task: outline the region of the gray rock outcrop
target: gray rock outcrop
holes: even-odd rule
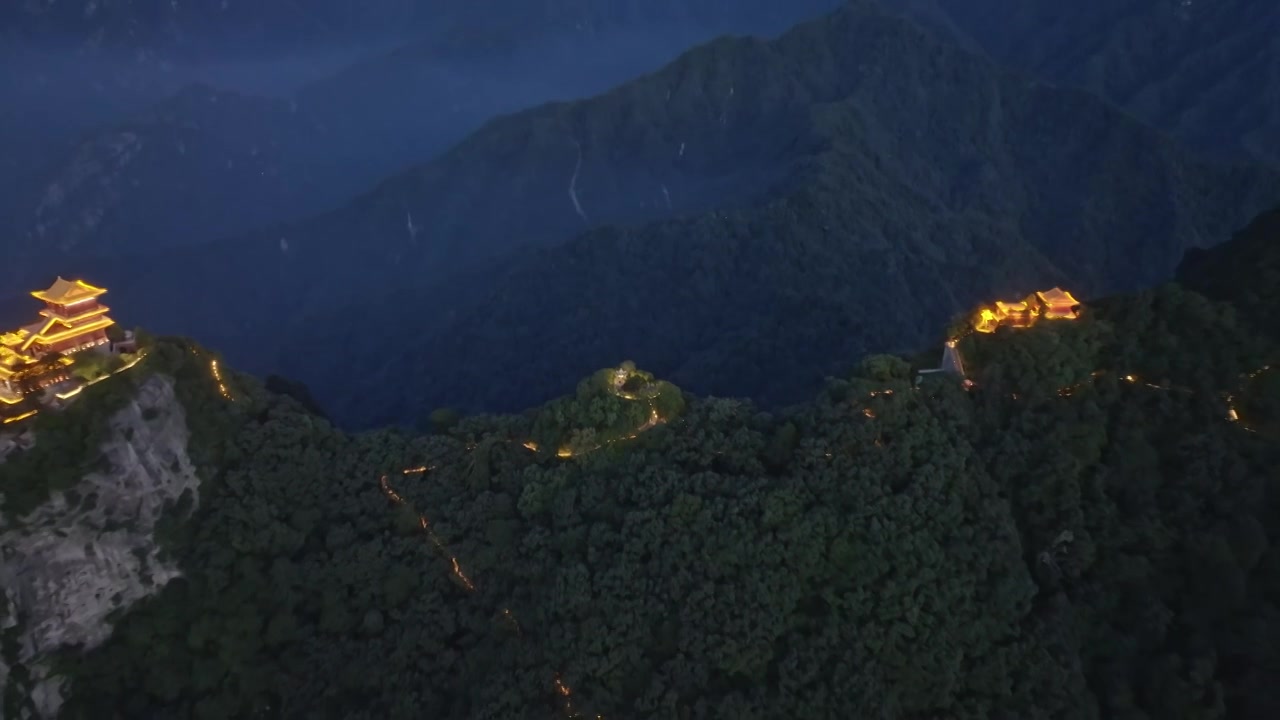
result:
[[[62,699],[63,679],[50,675],[47,659],[57,649],[74,646],[94,647],[110,636],[112,614],[157,591],[180,573],[175,564],[161,558],[154,531],[166,508],[189,492],[192,508],[197,500],[198,478],[187,453],[188,431],[184,410],[175,397],[171,378],[153,375],[142,383],[133,401],[109,418],[111,435],[101,448],[105,469],[87,474],[71,491],[55,493],[48,502],[21,519],[0,517],[0,592],[8,612],[0,612],[0,627],[17,629],[18,644],[17,661],[30,673],[24,687],[38,718],[55,716]],[[10,668],[0,660],[0,686],[10,681]]]

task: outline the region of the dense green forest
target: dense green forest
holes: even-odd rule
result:
[[[179,502],[161,539],[186,574],[118,619],[112,640],[85,655],[69,651],[57,666],[75,680],[65,718],[115,717],[502,718],[1150,718],[1275,717],[1280,711],[1280,496],[1278,490],[1280,387],[1272,370],[1278,347],[1235,307],[1173,285],[1088,303],[1082,318],[961,339],[972,389],[949,375],[917,376],[911,362],[888,354],[863,358],[805,403],[770,414],[743,400],[694,397],[628,364],[589,375],[569,395],[520,415],[466,416],[437,410],[425,435],[386,430],[351,436],[303,408],[305,389],[277,380],[271,392],[249,378],[224,371],[221,389],[205,352],[181,340],[159,340],[148,367],[177,377],[203,479],[198,503]],[[19,455],[16,470],[40,471]]]

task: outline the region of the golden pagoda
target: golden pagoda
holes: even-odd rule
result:
[[[66,356],[83,350],[108,344],[107,329],[116,323],[106,314],[110,309],[97,300],[108,291],[80,280],[70,281],[59,277],[48,289],[31,292],[32,296],[46,304],[39,313],[40,321],[0,335],[0,404],[16,404],[29,393],[69,378],[68,368],[74,362]]]
[[[51,352],[67,354],[108,343],[106,329],[115,323],[106,314],[110,309],[99,303],[97,299],[108,291],[78,280],[72,282],[59,277],[47,290],[31,292],[32,296],[44,302],[46,306],[39,314],[45,318],[25,341],[21,348],[25,352],[33,352],[40,355]],[[38,326],[31,326],[28,331]]]

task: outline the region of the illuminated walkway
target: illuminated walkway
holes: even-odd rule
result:
[[[1246,388],[1248,383],[1262,374],[1271,370],[1272,365],[1263,365],[1255,370],[1242,374],[1237,389],[1222,396],[1226,406],[1225,418],[1248,432],[1257,433],[1257,430],[1242,422],[1236,407],[1236,399]],[[1179,385],[1161,385],[1141,380],[1136,374],[1119,375],[1119,379],[1127,383],[1145,387],[1163,392],[1187,395],[1197,394],[1194,389]],[[1085,385],[1112,373],[1105,371],[1094,371],[1088,380],[1058,389],[1059,397],[1069,397]],[[1012,394],[1013,399],[1019,399],[1018,394]]]
[[[235,402],[236,398],[232,393],[222,373],[220,365],[217,359],[209,358],[209,368],[210,376],[222,398],[230,402]],[[200,351],[193,347],[187,348],[197,360],[204,361]]]
[[[587,449],[575,452],[567,447],[560,448],[555,455],[560,458],[579,457],[609,445],[634,438],[665,421],[658,412],[655,404],[656,391],[633,393],[623,389],[631,374],[625,370],[618,369],[609,388],[611,393],[624,400],[648,402],[649,412],[646,421],[628,435],[603,442]],[[417,514],[418,525],[428,541],[448,563],[453,581],[466,592],[473,593],[477,590],[475,582],[465,571],[461,562],[448,548],[434,531],[432,524],[425,514]],[[556,672],[551,677],[552,690],[559,700],[565,716],[572,720],[584,717],[574,703],[572,690],[564,681],[560,673]],[[395,505],[410,507],[405,498],[392,487],[388,475],[379,477],[379,486],[385,497]],[[524,631],[514,612],[509,608],[503,608],[498,615],[511,629],[517,637],[524,638]],[[426,465],[401,470],[401,476],[424,476],[436,467]],[[537,453],[538,445],[531,440],[521,444],[528,449]],[[476,444],[467,444],[467,451],[476,450]],[[602,715],[595,715],[596,720],[603,720]]]
[[[224,399],[234,402],[235,398],[231,393],[224,380],[219,367],[218,361],[215,359],[210,361],[211,373],[217,385],[219,392]]]
[[[962,378],[966,389],[972,389],[976,384],[966,376],[962,358],[958,348],[958,343],[965,335],[946,340],[941,368],[921,371],[920,374],[936,372],[949,372]],[[1240,421],[1240,417],[1236,405],[1236,398],[1242,393],[1249,382],[1261,374],[1272,369],[1272,365],[1263,365],[1255,370],[1242,374],[1236,390],[1225,394],[1224,399],[1226,406],[1226,419],[1237,424],[1248,432],[1256,433],[1257,430]],[[1165,386],[1139,380],[1136,375],[1130,373],[1119,376],[1123,381],[1133,384],[1139,384],[1160,391],[1188,394],[1195,394],[1194,389],[1176,385]],[[1086,383],[1095,381],[1109,372],[1100,370],[1092,373],[1089,380],[1059,389],[1058,394],[1062,397],[1069,397]],[[1018,394],[1012,394],[1013,399],[1019,399]]]
[[[132,368],[139,364],[146,356],[146,352],[140,352],[135,358],[112,372],[87,381],[64,393],[59,393],[54,396],[60,400],[67,401],[77,396],[88,387],[95,385]],[[22,414],[4,419],[0,424],[13,424],[34,417],[40,413],[36,408]]]
[[[609,388],[611,394],[621,399],[631,401],[646,401],[649,406],[649,414],[646,421],[628,435],[604,441],[588,448],[576,451],[566,446],[558,449],[556,455],[560,458],[580,457],[610,445],[638,438],[644,432],[666,421],[658,412],[655,403],[657,391],[634,393],[623,389],[632,374],[623,369],[619,369],[614,372],[614,376]],[[538,444],[531,440],[523,443],[524,447],[536,453],[539,449]]]
[[[432,524],[424,514],[418,514],[418,524],[429,542],[449,563],[451,575],[456,584],[469,593],[476,592],[476,585],[463,569],[457,557],[451,553],[432,528]],[[571,690],[564,682],[559,672],[553,673],[551,681],[553,691],[559,699],[566,717],[575,720],[583,717],[574,704]],[[395,505],[409,507],[406,501],[390,484],[387,475],[382,475],[378,482],[384,495]],[[518,637],[523,638],[524,634],[520,623],[510,608],[503,608],[500,612],[501,617]],[[423,475],[435,469],[432,465],[401,470],[403,476]],[[596,720],[603,720],[602,716],[596,715]]]

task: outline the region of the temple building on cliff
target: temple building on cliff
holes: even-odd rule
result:
[[[1072,319],[1079,317],[1081,304],[1069,292],[1056,287],[1049,290],[1036,292],[1021,301],[1010,302],[998,301],[991,305],[979,308],[972,321],[973,329],[982,333],[992,333],[1001,326],[1018,328],[1029,327],[1041,319],[1051,320]]]
[[[1081,304],[1068,292],[1056,287],[1049,290],[1035,293],[1035,297],[1038,302],[1039,315],[1047,319],[1073,319],[1078,318]]]
[[[79,280],[69,281],[59,277],[49,288],[30,293],[46,305],[39,313],[41,320],[11,332],[0,333],[0,403],[17,404],[26,395],[67,379],[72,361],[68,356],[78,352],[108,345],[107,329],[116,323],[106,314],[110,310],[98,300],[107,291]]]

